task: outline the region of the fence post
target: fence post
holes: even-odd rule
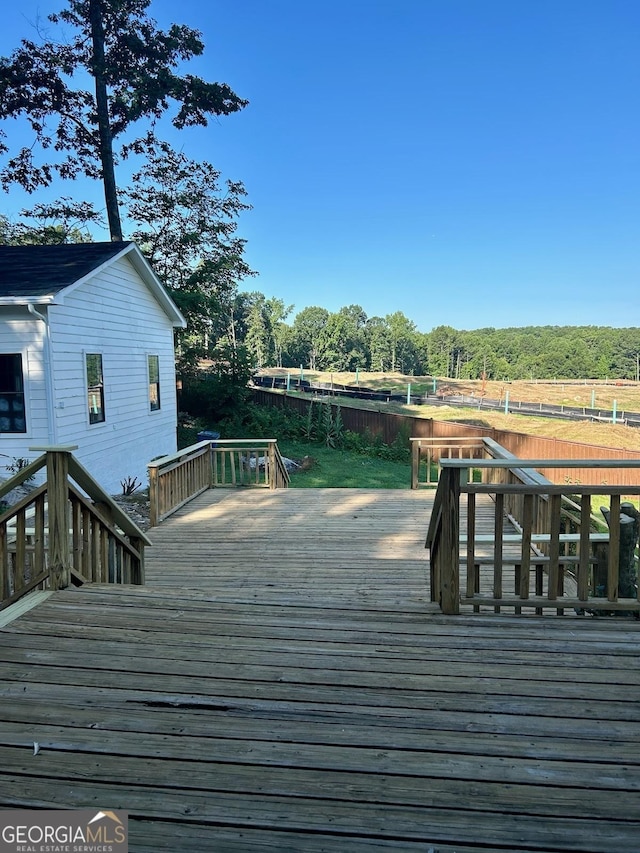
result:
[[[50,579],[50,588],[55,591],[69,587],[72,558],[69,534],[69,455],[75,447],[46,447],[49,543]]]
[[[459,554],[460,506],[460,478],[458,469],[443,467],[441,473],[443,491],[442,506],[442,532],[440,544],[441,586],[441,606],[443,614],[454,615],[459,614],[459,581],[460,561]]]

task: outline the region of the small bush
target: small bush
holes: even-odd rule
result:
[[[142,486],[142,482],[135,477],[128,476],[121,481],[122,493],[124,496],[128,496],[133,495],[136,490]]]
[[[31,460],[21,457],[14,457],[9,464],[5,466],[6,470],[15,475],[19,473],[29,466]],[[35,478],[35,474],[25,478],[25,482],[32,482]]]

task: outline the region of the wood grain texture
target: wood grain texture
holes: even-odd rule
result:
[[[478,614],[442,615],[430,601],[424,539],[430,496],[424,491],[391,492],[264,490],[205,494],[152,532],[154,547],[147,549],[147,587],[95,585],[59,591],[0,629],[0,807],[104,807],[128,809],[133,853],[182,850],[364,853],[377,850],[446,853],[552,851],[603,853],[640,850],[640,659],[637,654],[640,624],[632,620]],[[483,530],[482,500],[478,496],[476,527]]]

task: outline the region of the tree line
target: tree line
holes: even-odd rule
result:
[[[428,332],[419,331],[416,324],[399,311],[383,316],[368,317],[361,305],[351,305],[333,313],[321,307],[308,307],[299,312],[290,323],[285,322],[294,308],[277,299],[267,299],[260,293],[243,294],[245,343],[255,367],[300,367],[322,371],[397,371],[411,375],[428,375],[459,379],[495,379],[499,380],[564,378],[625,379],[640,380],[640,328],[617,328],[594,326],[538,326],[460,330],[441,324]]]

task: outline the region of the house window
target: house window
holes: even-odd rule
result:
[[[148,355],[149,398],[150,411],[156,411],[160,409],[160,386],[159,363],[159,355]]]
[[[26,423],[22,361],[22,354],[0,354],[0,433],[26,433]]]
[[[102,361],[102,354],[86,353],[86,366],[88,399],[89,419],[90,424],[100,423],[105,421],[104,393],[104,385]]]

